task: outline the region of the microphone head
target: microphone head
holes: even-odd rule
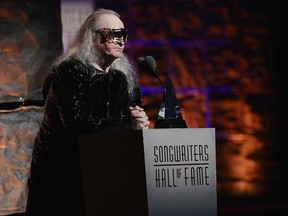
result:
[[[140,57],[137,59],[137,63],[140,67],[140,64],[144,63],[142,62],[146,60],[145,59],[144,57]]]
[[[144,57],[139,57],[137,60],[137,65],[142,69],[146,71],[147,69],[147,64]]]
[[[151,69],[153,69],[155,72],[156,68],[156,62],[154,58],[155,57],[153,57],[149,55],[150,56],[146,56],[146,58],[145,58],[147,63]]]
[[[152,76],[157,78],[156,69],[156,64],[155,59],[151,56],[147,56],[146,58],[143,57],[139,57],[137,60],[137,65],[142,69],[147,72]]]

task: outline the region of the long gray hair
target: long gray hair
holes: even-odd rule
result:
[[[94,12],[86,18],[86,19],[76,34],[75,39],[70,46],[67,51],[57,58],[53,65],[53,66],[57,66],[62,62],[71,58],[75,58],[81,61],[83,64],[88,65],[90,61],[98,62],[98,55],[96,55],[93,46],[92,37],[93,39],[93,33],[98,29],[100,25],[99,21],[100,21],[99,17],[104,14],[112,14],[120,18],[119,14],[112,10],[108,9],[99,8]],[[135,87],[136,83],[136,78],[137,78],[134,65],[131,63],[125,53],[122,53],[120,57],[114,60],[110,67],[111,69],[120,70],[126,75],[128,83],[128,91],[133,98],[133,91]]]

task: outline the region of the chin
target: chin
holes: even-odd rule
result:
[[[123,52],[118,52],[114,54],[113,54],[115,58],[117,58],[121,57],[122,53]]]

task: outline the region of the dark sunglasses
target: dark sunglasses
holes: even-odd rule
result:
[[[95,32],[99,33],[103,38],[104,36],[105,40],[110,41],[116,42],[116,43],[122,40],[123,41],[126,43],[127,43],[128,34],[128,30],[124,28],[116,28],[112,29],[108,28],[102,28],[95,31]]]

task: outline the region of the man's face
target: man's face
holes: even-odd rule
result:
[[[101,39],[99,44],[99,41],[95,41],[95,45],[102,58],[107,59],[113,59],[113,60],[119,57],[123,51],[125,46],[125,35],[127,35],[127,31],[124,28],[123,22],[116,16],[111,14],[105,14],[100,17],[100,27],[97,32],[101,35]]]

